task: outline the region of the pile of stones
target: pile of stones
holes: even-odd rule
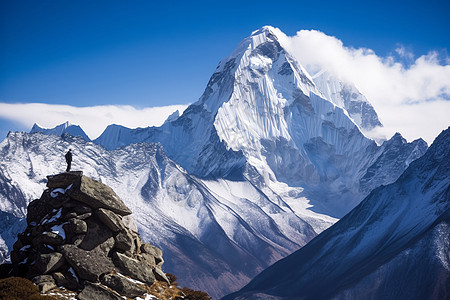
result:
[[[47,186],[40,199],[34,200],[28,205],[27,226],[24,232],[20,234],[11,254],[14,272],[23,275],[38,285],[43,294],[57,287],[76,292],[78,299],[124,299],[120,297],[133,298],[145,294],[146,288],[158,281],[170,282],[161,268],[163,262],[162,251],[156,247],[142,242],[130,211],[111,188],[76,171],[49,176]]]

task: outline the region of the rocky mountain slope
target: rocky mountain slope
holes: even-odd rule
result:
[[[0,147],[5,155],[1,167],[8,184],[21,190],[18,200],[2,193],[2,201],[5,210],[23,218],[26,210],[18,204],[39,197],[45,184],[42,180],[45,176],[65,169],[63,154],[55,157],[55,152],[64,154],[66,149],[71,148],[74,154],[73,169],[84,169],[84,174],[111,186],[133,212],[143,240],[150,241],[163,250],[168,261],[165,266],[168,272],[178,275],[180,284],[209,292],[216,296],[240,286],[269,265],[307,243],[316,233],[312,226],[298,216],[292,208],[275,193],[269,197],[247,182],[235,182],[223,180],[212,181],[199,179],[189,174],[166,156],[160,145],[151,144],[137,144],[113,151],[107,151],[103,147],[69,135],[61,137],[39,134],[11,133]],[[333,223],[334,219],[317,214],[324,222]],[[6,240],[10,249],[15,241]]]
[[[411,164],[395,183],[377,188],[351,212],[300,250],[275,264],[260,274],[240,291],[224,299],[358,299],[365,297],[372,299],[450,299],[450,128],[449,128],[438,136],[425,155]]]
[[[395,181],[409,164],[425,152],[427,145],[421,139],[408,144],[399,134],[380,146],[363,135],[346,107],[327,98],[305,69],[283,48],[283,34],[272,27],[263,27],[244,40],[229,57],[220,62],[201,98],[184,111],[181,116],[174,115],[160,127],[133,129],[112,125],[92,144],[79,137],[18,133],[11,133],[0,145],[0,210],[11,215],[16,227],[0,233],[6,247],[12,247],[10,238],[23,223],[28,203],[39,196],[45,183],[41,178],[65,170],[63,154],[71,147],[74,153],[73,168],[83,170],[86,175],[112,187],[135,215],[142,238],[160,247],[168,258],[167,270],[178,275],[182,284],[206,291],[216,298],[238,289],[266,267],[301,247],[352,209],[375,187]],[[376,114],[361,111],[358,115],[363,123],[376,124]],[[358,95],[350,106],[366,101]]]

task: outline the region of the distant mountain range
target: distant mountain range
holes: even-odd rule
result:
[[[134,129],[112,124],[95,141],[90,141],[81,129],[67,123],[48,130],[35,126],[31,133],[10,133],[0,146],[0,210],[9,217],[0,220],[1,235],[0,246],[5,259],[12,245],[14,233],[21,229],[27,203],[40,196],[47,175],[62,172],[65,168],[64,154],[70,147],[74,154],[72,168],[111,186],[134,213],[143,239],[161,248],[168,259],[164,271],[176,273],[181,284],[203,290],[217,298],[240,289],[261,271],[300,248],[349,212],[377,187],[395,182],[410,164],[426,152],[427,144],[421,139],[409,143],[398,133],[380,146],[363,134],[381,124],[373,107],[352,83],[342,81],[335,75],[322,70],[311,76],[303,66],[290,55],[282,43],[281,31],[266,25],[242,41],[231,55],[220,62],[200,99],[185,110],[182,115],[172,115],[162,126]]]

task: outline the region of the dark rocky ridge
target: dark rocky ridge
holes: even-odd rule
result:
[[[145,285],[150,286],[156,281],[170,282],[161,268],[163,263],[162,251],[156,247],[142,241],[138,233],[130,211],[110,187],[82,175],[82,172],[68,172],[48,177],[47,188],[39,199],[35,200],[28,205],[27,226],[24,232],[18,235],[18,239],[11,254],[14,273],[26,277],[38,285],[42,294],[59,286],[77,293],[78,299],[119,299],[123,296],[128,298],[142,295],[146,292]]]

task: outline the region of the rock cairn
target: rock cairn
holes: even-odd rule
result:
[[[142,242],[130,211],[110,187],[85,176],[80,172],[68,172],[48,177],[47,188],[39,199],[35,200],[28,205],[27,228],[20,234],[11,254],[14,271],[20,273],[38,285],[43,294],[57,287],[63,287],[68,290],[77,292],[77,299],[120,299],[124,296],[130,298],[145,294],[145,286],[151,286],[156,280],[170,282],[161,268],[163,262],[162,251],[156,247]]]

